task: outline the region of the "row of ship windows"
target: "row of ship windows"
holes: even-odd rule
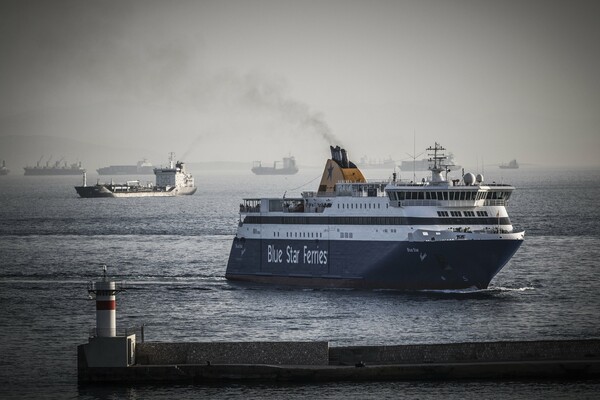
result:
[[[475,216],[475,212],[471,211],[463,211],[465,212],[457,211],[437,211],[437,215],[441,217],[450,217],[448,216],[457,217],[463,217],[463,212],[465,217],[473,217]],[[476,215],[480,217],[487,217],[489,212],[485,211],[478,211],[477,210]]]
[[[347,204],[345,203],[341,203],[343,204],[337,204],[337,208],[348,209],[376,209],[380,209],[381,204],[375,204],[367,203],[369,204],[364,204],[364,208],[362,203],[356,204],[351,203]],[[386,209],[388,206],[388,204],[386,204]]]
[[[449,211],[439,211],[437,216],[429,218],[425,217],[328,217],[324,216],[314,217],[281,217],[259,216],[248,216],[243,220],[243,224],[274,224],[297,225],[435,225],[448,223],[447,218],[456,217],[463,218],[465,222],[476,224],[492,224],[498,221],[489,217],[487,211],[477,211],[477,216],[473,216],[473,211],[453,211],[455,214],[450,215]],[[500,220],[505,220],[509,223],[507,218],[505,217]]]
[[[388,193],[391,200],[459,200],[480,200],[484,199],[491,200],[508,200],[511,194],[511,191],[490,191],[486,192],[482,191],[438,191],[440,192],[430,191],[407,192],[399,191],[389,191]]]
[[[286,237],[290,238],[294,237],[295,238],[322,238],[322,233],[318,232],[286,232]],[[340,238],[353,238],[353,232],[340,232]],[[280,237],[280,232],[274,232],[274,237]],[[390,229],[390,232],[395,233],[398,231],[395,229]],[[384,228],[384,232],[388,232],[388,230]]]
[[[322,238],[322,233],[320,232],[286,232],[286,237],[289,238],[318,238]],[[280,237],[280,232],[274,232],[274,237]]]

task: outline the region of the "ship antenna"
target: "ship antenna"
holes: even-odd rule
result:
[[[413,135],[413,154],[406,153],[408,156],[412,158],[413,162],[413,182],[416,182],[416,158],[421,156],[424,152],[422,152],[417,155],[416,152],[416,134],[414,130]]]
[[[443,152],[441,151],[447,150],[435,141],[435,146],[427,148],[427,151],[433,151],[433,153],[429,153],[429,155],[434,157],[429,158],[429,162],[433,162],[433,166],[429,168],[432,172],[432,182],[438,182],[443,181],[443,178],[441,177],[441,173],[443,169],[448,169],[443,166],[441,162],[447,158],[442,152],[438,157],[438,151]],[[446,172],[446,180],[447,178],[447,170]]]

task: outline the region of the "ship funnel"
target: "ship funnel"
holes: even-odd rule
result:
[[[343,163],[342,162],[341,150],[339,146],[333,147],[334,146],[330,146],[331,154],[331,158],[339,164]]]
[[[349,164],[348,165],[348,160],[347,153],[345,149],[341,149],[342,157],[342,167],[347,168],[348,168]]]
[[[331,157],[340,167],[345,168],[350,168],[351,166],[349,161],[348,158],[346,150],[337,145],[336,147],[330,146],[331,153],[332,157]]]

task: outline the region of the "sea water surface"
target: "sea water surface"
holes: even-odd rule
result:
[[[80,183],[81,177],[29,177],[12,175],[0,177],[0,398],[156,399],[161,398],[191,399],[206,396],[214,398],[518,398],[597,398],[600,388],[599,381],[450,381],[305,384],[125,385],[78,386],[76,368],[76,346],[87,342],[89,329],[95,325],[95,303],[87,295],[87,283],[100,278],[103,264],[108,266],[108,273],[128,289],[117,297],[117,328],[145,325],[145,341],[198,341],[325,340],[332,346],[463,342],[474,341],[599,338],[600,280],[600,178],[593,170],[531,167],[517,170],[487,170],[485,180],[515,184],[517,188],[508,207],[512,223],[526,231],[525,243],[486,290],[470,292],[412,292],[309,289],[238,284],[223,279],[230,247],[237,225],[239,204],[244,197],[297,196],[304,190],[316,190],[321,169],[305,169],[293,176],[255,176],[249,171],[193,171],[199,189],[195,195],[174,198],[80,199],[72,188]],[[365,171],[368,178],[387,178],[388,171]]]

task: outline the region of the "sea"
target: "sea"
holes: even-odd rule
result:
[[[0,177],[0,398],[99,399],[193,399],[207,397],[214,399],[309,399],[400,399],[485,399],[500,398],[523,399],[600,398],[600,381],[501,380],[358,382],[306,384],[240,383],[157,385],[79,385],[77,381],[77,346],[86,343],[95,322],[95,302],[87,295],[88,282],[101,279],[103,269],[126,289],[117,296],[117,330],[144,325],[144,341],[177,342],[222,341],[328,341],[330,346],[383,345],[485,341],[576,339],[600,338],[600,177],[595,169],[544,168],[540,166],[525,166],[513,171],[488,166],[484,174],[486,182],[512,183],[516,188],[508,207],[512,224],[526,232],[524,244],[485,290],[403,292],[399,291],[312,289],[233,283],[224,278],[229,251],[238,224],[240,200],[247,197],[294,196],[317,189],[322,169],[304,168],[293,176],[255,176],[248,170],[192,170],[198,187],[196,195],[170,198],[79,199],[73,187],[82,183],[79,176],[35,177],[12,174]],[[387,170],[364,170],[369,179],[390,178]],[[412,174],[400,173],[402,179],[413,179]],[[94,183],[97,177],[89,174],[88,181]]]

